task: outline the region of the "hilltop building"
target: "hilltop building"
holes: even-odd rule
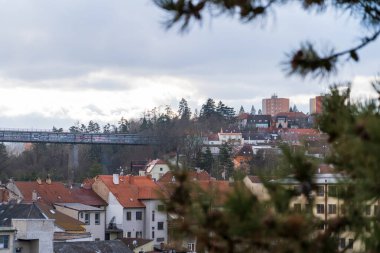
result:
[[[278,96],[274,94],[271,98],[262,99],[262,103],[263,115],[271,115],[272,117],[281,112],[289,112],[289,99],[287,98],[278,98]]]

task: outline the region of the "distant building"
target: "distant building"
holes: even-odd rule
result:
[[[308,125],[308,117],[302,112],[281,112],[276,115],[275,120],[276,128],[306,128]]]
[[[311,98],[310,101],[309,105],[310,107],[310,114],[318,114],[322,113],[323,107],[323,101],[325,97],[325,96],[320,95],[322,96],[316,96],[315,98]]]
[[[278,98],[277,95],[272,95],[272,97],[271,98],[263,99],[262,102],[262,106],[263,112],[261,113],[265,115],[268,114],[274,116],[279,113],[282,112],[289,112],[289,99],[287,98]]]
[[[164,161],[160,159],[156,159],[149,162],[144,169],[139,171],[139,176],[147,176],[147,175],[151,176],[152,179],[156,181],[163,176],[166,172],[170,171],[170,169],[167,163]]]

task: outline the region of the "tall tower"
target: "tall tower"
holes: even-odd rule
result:
[[[274,116],[279,113],[282,112],[289,112],[289,99],[287,98],[277,98],[279,97],[275,94],[270,97],[272,98],[267,98],[262,100],[262,104],[263,114]]]

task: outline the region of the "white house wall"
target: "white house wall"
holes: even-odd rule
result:
[[[162,203],[158,200],[146,200],[142,202],[145,204],[146,208],[145,230],[145,235],[147,239],[151,239],[154,240],[154,245],[158,245],[162,242],[166,243],[167,241],[167,233],[168,235],[167,226],[167,216],[166,212],[162,212],[158,211],[158,206]],[[158,222],[163,222],[164,225],[162,230],[158,230]],[[152,211],[154,211],[154,221],[152,221]],[[152,231],[154,231],[154,238],[152,238]]]
[[[123,224],[123,208],[114,195],[110,192],[109,193],[108,201],[108,205],[106,209],[106,225],[107,227],[113,217],[115,217],[115,222],[118,228],[122,228]]]
[[[146,218],[145,208],[125,208],[123,212],[123,223],[122,227],[123,231],[123,235],[124,237],[128,237],[128,232],[132,233],[131,234],[131,237],[137,237],[135,232],[141,232],[142,234],[142,238],[146,238],[145,236],[144,221]],[[142,212],[142,219],[140,220],[136,220],[136,212]],[[131,212],[131,220],[127,220],[127,212]]]

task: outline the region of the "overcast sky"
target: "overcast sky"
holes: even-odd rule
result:
[[[354,93],[361,97],[368,97],[369,80],[380,71],[380,41],[376,42],[359,52],[360,62],[341,66],[339,74],[328,80],[319,81],[286,76],[280,64],[286,52],[297,47],[301,41],[311,40],[322,47],[328,45],[341,49],[357,44],[359,37],[366,31],[346,15],[332,12],[318,16],[303,12],[296,4],[274,12],[265,23],[251,24],[242,24],[236,18],[222,17],[214,19],[205,18],[201,26],[196,24],[185,34],[178,33],[178,27],[166,31],[162,24],[166,15],[149,0],[64,0],[60,1],[42,0],[0,0],[0,128],[40,128],[49,129],[53,126],[67,128],[77,122],[86,123],[90,120],[115,123],[121,118],[141,118],[144,111],[167,104],[177,111],[179,100],[183,97],[188,101],[192,110],[199,108],[210,97],[238,110],[242,104],[247,112],[253,105],[260,110],[262,99],[275,93],[280,97],[289,97],[291,105],[296,104],[298,108],[307,113],[310,98],[328,90],[329,85],[337,81],[353,81]]]

